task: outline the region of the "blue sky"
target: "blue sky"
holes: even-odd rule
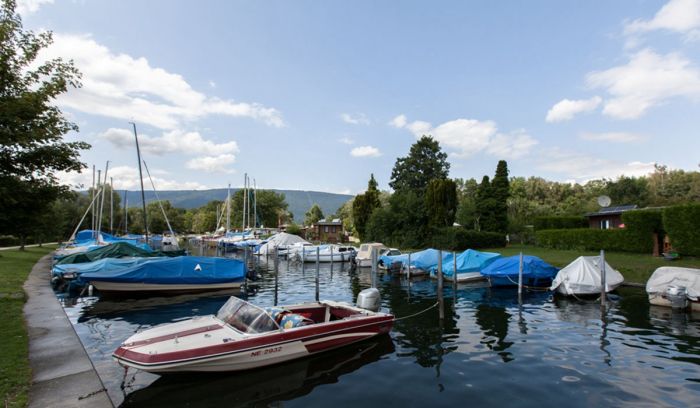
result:
[[[372,172],[382,189],[387,189],[393,165],[422,134],[434,136],[449,155],[451,178],[493,176],[498,160],[507,159],[511,176],[540,176],[550,180],[583,182],[598,178],[648,174],[656,163],[687,170],[698,170],[700,143],[700,0],[643,1],[637,0],[569,2],[535,1],[346,2],[306,1],[301,2],[26,0],[18,2],[26,30],[53,30],[56,42],[40,57],[72,59],[83,74],[83,88],[63,94],[56,102],[80,128],[80,133],[66,135],[67,140],[85,140],[94,146],[81,159],[103,170],[108,159],[116,189],[138,188],[137,160],[130,121],[136,122],[144,157],[160,190],[239,187],[246,172],[263,188],[297,189],[356,194],[364,189]],[[91,183],[92,172],[61,174],[65,183]]]

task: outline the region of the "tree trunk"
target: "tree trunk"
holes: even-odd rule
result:
[[[19,250],[22,251],[26,250],[25,249],[25,242],[26,236],[23,234],[21,234],[20,237],[20,246]]]

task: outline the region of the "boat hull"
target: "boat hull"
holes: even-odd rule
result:
[[[457,282],[468,282],[481,281],[486,280],[481,274],[480,272],[466,272],[462,273],[457,273]],[[444,281],[449,282],[455,281],[451,275],[443,275]],[[431,275],[431,280],[438,280],[437,276]]]
[[[658,294],[649,294],[649,300],[650,304],[654,305],[667,307],[671,308],[671,304],[665,296]],[[689,309],[693,311],[700,311],[700,302],[688,300]]]
[[[350,253],[334,253],[333,255],[329,254],[320,254],[318,257],[318,262],[349,262],[351,255]],[[316,262],[317,256],[315,253],[307,253],[304,257],[304,261],[308,263],[312,263]]]
[[[110,282],[102,281],[91,281],[93,286],[102,292],[173,292],[171,293],[202,291],[230,289],[238,289],[242,286],[243,282],[237,282],[210,284],[157,284],[135,283]]]

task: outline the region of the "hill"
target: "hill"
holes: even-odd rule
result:
[[[289,209],[294,215],[295,222],[299,223],[304,221],[304,213],[309,210],[315,202],[323,209],[324,214],[332,214],[354,196],[350,195],[310,191],[288,190],[274,190],[275,192],[285,194],[286,201],[289,205]],[[193,190],[159,191],[158,195],[163,200],[168,200],[172,206],[188,209],[199,207],[213,200],[225,200],[227,196],[227,189],[213,189],[211,190]],[[141,191],[127,191],[128,207],[136,206],[141,207]],[[154,191],[145,191],[145,197],[146,203],[155,201],[156,197]],[[116,190],[124,201],[124,191]],[[232,189],[232,194],[237,189]]]

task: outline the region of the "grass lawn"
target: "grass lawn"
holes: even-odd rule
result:
[[[624,276],[625,281],[645,284],[653,272],[661,266],[667,266],[696,268],[700,269],[700,259],[682,259],[671,262],[666,261],[662,258],[655,258],[649,255],[624,253],[606,252],[605,257],[606,262],[619,271]],[[562,268],[580,256],[599,256],[600,252],[584,252],[546,249],[534,246],[514,244],[507,248],[479,249],[479,251],[499,253],[505,257],[517,255],[521,252],[525,255],[532,255],[540,258],[551,265]]]
[[[0,342],[1,346],[0,359],[0,393],[3,399],[2,403],[6,407],[24,407],[27,403],[27,392],[29,388],[31,377],[31,371],[28,360],[28,338],[22,311],[26,298],[22,286],[35,263],[42,257],[55,249],[56,245],[41,247],[31,247],[22,252],[16,249],[0,251],[0,296]]]

